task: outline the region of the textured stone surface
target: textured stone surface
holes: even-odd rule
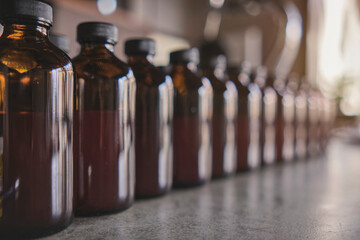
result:
[[[47,239],[193,239],[348,239],[360,239],[360,146],[351,146],[333,142],[329,148],[327,159],[323,158],[299,161],[252,172],[240,174],[232,178],[215,181],[204,187],[186,190],[176,190],[162,198],[138,201],[129,209],[118,214],[89,218],[76,218],[69,228]]]

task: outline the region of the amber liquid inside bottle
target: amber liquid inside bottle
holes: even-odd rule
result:
[[[1,111],[0,124],[0,237],[30,237],[46,235],[63,229],[71,222],[72,216],[72,137],[73,71],[71,61],[63,52],[52,45],[47,38],[49,26],[36,23],[17,24],[10,22],[6,22],[3,35],[0,39],[0,105]]]
[[[213,88],[213,117],[212,121],[213,123],[212,127],[213,149],[213,161],[212,174],[213,178],[217,178],[224,177],[233,173],[236,171],[237,163],[236,135],[237,123],[236,119],[237,113],[237,102],[238,104],[237,96],[238,94],[235,85],[230,81],[225,82],[217,78],[211,70],[203,70],[204,77],[208,78]]]
[[[161,71],[151,64],[146,56],[129,56],[129,63],[134,72],[137,87],[136,92],[135,129],[136,182],[135,187],[135,194],[137,198],[144,198],[162,195],[169,191],[172,185],[173,157],[172,130],[173,106],[173,87],[171,79],[165,76]]]
[[[133,203],[134,180],[134,161],[132,151],[133,147],[132,116],[134,98],[135,80],[129,67],[114,56],[113,52],[113,45],[88,42],[82,45],[81,53],[73,61],[76,70],[74,132],[74,172],[75,214],[80,215],[94,215],[115,212],[125,209]]]
[[[171,75],[173,79],[175,92],[174,127],[174,187],[190,187],[203,184],[210,180],[211,176],[212,162],[212,154],[211,149],[212,145],[211,130],[212,100],[212,89],[210,84],[207,80],[203,83],[201,79],[194,74],[191,70],[187,68],[186,64],[178,64],[172,66]]]

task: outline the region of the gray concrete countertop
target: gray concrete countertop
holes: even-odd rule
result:
[[[333,141],[329,147],[327,157],[308,160],[297,161],[242,174],[226,179],[214,181],[206,186],[193,189],[172,191],[168,196],[155,199],[138,201],[129,209],[118,214],[87,218],[76,218],[71,226],[67,229],[46,239],[192,239],[337,239],[360,239],[360,146],[352,146]]]

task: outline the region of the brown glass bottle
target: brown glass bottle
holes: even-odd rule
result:
[[[1,2],[0,7],[1,20],[4,25],[4,31],[0,39],[0,135],[0,239],[41,236],[57,232],[70,224],[72,217],[73,184],[72,179],[72,140],[73,68],[69,58],[49,41],[48,32],[52,24],[52,9],[50,5],[39,1],[13,0]]]
[[[172,135],[173,101],[173,85],[170,77],[164,75],[162,71],[155,67],[152,63],[152,59],[155,54],[155,42],[150,39],[143,38],[129,40],[125,42],[125,53],[128,57],[128,62],[134,73],[137,87],[136,92],[135,131],[136,180],[135,193],[137,198],[142,198],[153,197],[165,194],[169,191],[172,185],[173,156]]]
[[[212,172],[212,150],[211,125],[213,105],[212,94],[212,87],[207,79],[203,79],[196,75],[199,58],[199,54],[197,48],[175,51],[170,54],[170,74],[173,80],[175,92],[174,111],[174,187],[190,187],[203,184],[210,180]]]
[[[212,176],[214,178],[224,177],[235,172],[237,167],[237,152],[236,145],[237,147],[236,139],[237,123],[236,119],[238,107],[237,105],[238,101],[237,99],[238,95],[235,84],[230,81],[225,73],[226,65],[226,60],[224,55],[210,56],[202,55],[200,65],[202,71],[202,75],[209,80],[213,88],[213,117],[212,132],[213,144],[212,155],[213,159]]]
[[[309,125],[308,129],[309,133],[309,155],[312,157],[319,155],[321,152],[320,144],[321,134],[321,117],[322,106],[319,95],[316,89],[312,88],[309,88],[308,91],[309,116]]]
[[[308,113],[307,102],[307,97],[305,92],[300,88],[301,84],[300,80],[298,76],[293,73],[289,78],[287,86],[294,95],[295,99],[295,108],[294,131],[295,129],[294,152],[295,152],[294,157],[297,159],[302,159],[306,157],[307,151],[307,140],[306,121]]]
[[[77,39],[81,46],[80,54],[72,60],[76,70],[74,136],[74,173],[75,214],[80,215],[94,215],[115,212],[128,208],[132,204],[134,196],[134,161],[132,152],[133,140],[131,116],[133,109],[135,85],[133,74],[128,65],[118,59],[113,53],[117,38],[117,28],[112,24],[97,22],[88,22],[80,24],[77,28]]]
[[[227,73],[229,78],[235,85],[237,89],[238,93],[238,109],[237,122],[238,128],[236,132],[237,150],[237,171],[244,171],[250,169],[248,155],[248,151],[250,147],[250,138],[251,140],[250,131],[250,115],[249,100],[251,92],[249,88],[250,80],[249,73],[245,63],[244,62],[243,67],[233,66],[227,66]]]
[[[262,96],[262,105],[260,131],[261,161],[262,165],[268,165],[274,163],[276,160],[276,132],[275,123],[277,108],[278,94],[273,85],[275,80],[273,76],[268,73],[266,68],[260,67],[257,72],[257,75],[255,81],[259,86],[261,90]]]
[[[273,85],[278,94],[277,111],[275,123],[276,133],[276,158],[278,162],[285,162],[293,160],[295,156],[295,96],[293,92],[288,88],[286,88],[285,80],[278,78],[276,78]]]

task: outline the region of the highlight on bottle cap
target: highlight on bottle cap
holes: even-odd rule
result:
[[[154,56],[156,53],[156,44],[154,40],[149,38],[138,38],[134,39],[128,39],[125,43],[125,53],[127,56],[132,55],[150,55]]]
[[[42,1],[36,0],[0,0],[0,17],[1,23],[9,19],[16,20],[16,21],[21,20],[34,20],[39,21],[51,26],[53,22],[53,10],[50,4]]]
[[[84,23],[80,23],[77,27],[77,40],[81,45],[81,43],[90,42],[96,42],[105,43],[116,44],[118,39],[118,28],[113,24],[102,22],[82,22]]]

